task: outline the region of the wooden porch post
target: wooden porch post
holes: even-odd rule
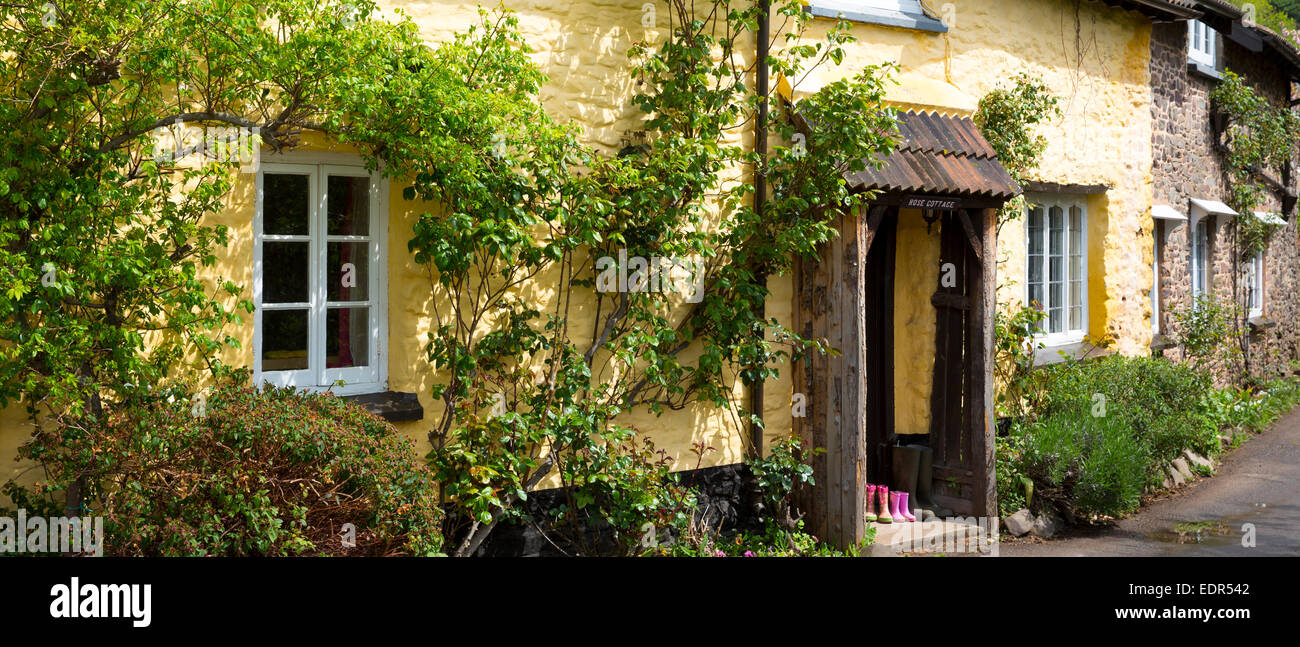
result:
[[[863,287],[864,258],[868,229],[865,213],[838,213],[831,222],[841,235],[820,248],[817,261],[799,263],[796,272],[796,328],[806,339],[822,338],[841,354],[834,357],[810,355],[794,373],[794,388],[807,397],[806,417],[795,420],[800,436],[814,446],[826,451],[812,459],[816,486],[801,496],[801,508],[807,515],[806,527],[810,533],[843,549],[865,538],[865,421],[866,383],[865,379],[866,335]]]
[[[994,385],[993,370],[994,314],[996,309],[997,263],[997,244],[996,235],[997,209],[982,209],[978,226],[982,248],[982,271],[979,275],[979,283],[971,293],[970,328],[972,340],[979,340],[971,345],[970,378],[971,392],[969,418],[973,453],[971,467],[975,474],[975,487],[972,495],[975,516],[997,517],[995,461]]]

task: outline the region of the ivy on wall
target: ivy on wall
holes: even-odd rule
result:
[[[1300,133],[1300,116],[1288,108],[1274,106],[1231,70],[1226,70],[1223,81],[1210,94],[1226,169],[1230,181],[1228,205],[1240,213],[1253,213],[1265,197],[1270,173],[1280,177],[1289,160],[1294,157],[1298,141],[1296,133]],[[1251,258],[1265,249],[1269,238],[1278,225],[1273,221],[1245,216],[1238,221],[1239,248],[1243,258]]]

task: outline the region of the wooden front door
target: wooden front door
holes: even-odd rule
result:
[[[988,290],[992,271],[981,263],[986,251],[985,239],[990,233],[983,221],[978,230],[971,214],[963,211],[949,211],[938,214],[941,224],[940,263],[940,282],[931,300],[936,310],[936,348],[932,388],[930,441],[933,454],[933,495],[936,503],[963,515],[988,513],[991,443],[987,412],[990,382],[986,360],[990,352],[987,335],[991,328],[988,318],[993,291]],[[981,222],[990,215],[986,212],[974,214]]]
[[[967,415],[966,394],[970,392],[969,376],[969,317],[971,310],[971,285],[967,278],[975,265],[972,252],[954,211],[941,214],[940,283],[932,299],[936,312],[936,348],[931,400],[931,426],[930,431],[934,468],[934,492],[936,503],[964,515],[974,511],[971,503],[973,483],[971,437]]]

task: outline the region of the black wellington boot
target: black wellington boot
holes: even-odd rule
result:
[[[911,445],[920,452],[916,491],[912,498],[915,507],[914,514],[919,518],[927,521],[934,518],[936,506],[932,498],[933,468],[933,449],[922,445]]]
[[[893,481],[891,485],[891,490],[897,492],[905,492],[915,495],[917,490],[921,453],[913,446],[895,446],[891,448],[892,460]],[[914,495],[908,499],[915,499]]]

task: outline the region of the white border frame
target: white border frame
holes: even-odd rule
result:
[[[1026,195],[1026,208],[1023,214],[1023,224],[1025,264],[1024,288],[1022,294],[1023,302],[1028,306],[1031,302],[1029,296],[1029,221],[1030,211],[1035,207],[1043,207],[1045,232],[1049,230],[1048,207],[1057,206],[1066,209],[1066,227],[1068,232],[1069,207],[1078,207],[1082,214],[1080,246],[1082,250],[1084,275],[1081,302],[1082,330],[1057,333],[1046,332],[1034,336],[1034,341],[1041,344],[1046,348],[1065,346],[1082,342],[1086,339],[1090,324],[1089,313],[1091,278],[1090,250],[1088,246],[1090,217],[1086,196],[1051,194]],[[1048,280],[1049,241],[1044,239],[1044,254],[1043,281],[1045,293]],[[1068,272],[1068,257],[1069,239],[1065,242]],[[1070,280],[1066,281],[1067,295]],[[1069,306],[1065,310],[1067,319]],[[1045,316],[1044,323],[1048,321]]]
[[[388,180],[384,178],[381,171],[368,172],[360,155],[326,152],[294,151],[271,156],[261,164],[256,177],[256,198],[253,222],[254,244],[254,304],[255,308],[253,345],[255,385],[265,383],[316,391],[331,391],[340,395],[353,395],[386,391],[388,378],[387,339],[388,330],[387,287]],[[308,352],[308,370],[263,372],[261,367],[262,317],[263,230],[264,175],[268,172],[309,175],[313,199],[310,211],[309,292],[311,296]],[[325,224],[327,192],[326,181],[331,174],[370,178],[370,234],[372,270],[369,274],[369,366],[329,370],[324,366],[325,322],[327,288],[320,275],[327,253]],[[334,384],[335,380],[345,380],[344,385]]]

